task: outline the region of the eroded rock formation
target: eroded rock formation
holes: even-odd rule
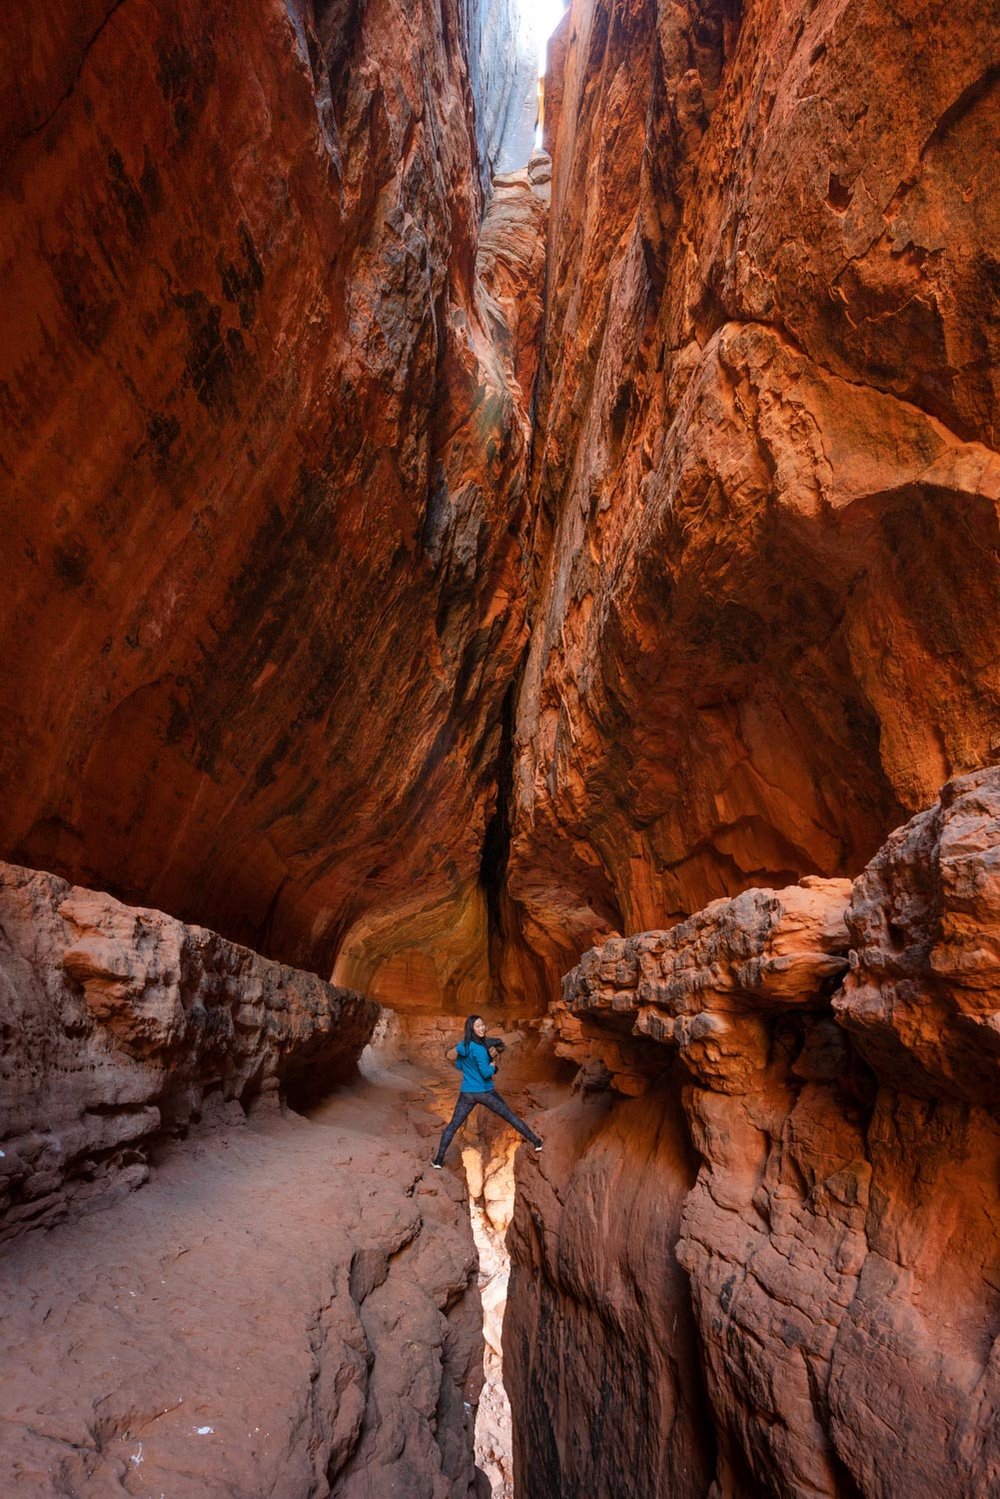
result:
[[[476,270],[483,195],[477,137],[495,151],[515,70],[500,55],[474,98],[467,61],[472,31],[514,45],[517,12],[510,0],[385,5],[240,2],[228,12],[185,0],[165,6],[132,0],[126,5],[58,5],[11,24],[3,48],[4,135],[0,145],[0,289],[6,313],[0,372],[2,519],[6,543],[0,707],[4,721],[0,834],[6,856],[198,922],[279,958],[328,972],[356,923],[392,912],[400,934],[427,907],[442,930],[475,905],[481,847],[495,782],[501,704],[524,641],[527,416],[534,366],[526,327],[506,360],[493,337],[502,315]],[[527,234],[522,257],[512,237],[504,273],[540,305],[539,242]]]
[[[298,1105],[351,1073],[378,1017],[374,1001],[229,943],[211,931],[185,925],[155,910],[126,907],[112,898],[35,871],[0,864],[0,1200],[0,1237],[52,1223],[84,1205],[102,1206],[147,1179],[150,1148],[206,1115],[241,1119],[251,1109],[290,1095]]]
[[[876,8],[869,0],[575,0],[549,51],[544,152],[530,154],[523,38],[513,0],[239,0],[223,10],[185,0],[58,3],[10,21],[0,62],[1,481],[6,554],[0,658],[0,854],[55,873],[6,867],[0,887],[4,1216],[14,1276],[3,1314],[17,1342],[0,1372],[18,1482],[39,1492],[304,1495],[483,1494],[471,1453],[483,1331],[461,1178],[425,1182],[419,1161],[441,1121],[414,1106],[452,1091],[434,1070],[459,1012],[486,1005],[535,1024],[523,1069],[563,1100],[547,1114],[545,1154],[520,1165],[505,1353],[520,1498],[976,1495],[997,1491],[998,922],[1000,694],[996,392],[1000,221],[990,157],[998,130],[995,16],[973,0]],[[332,1082],[353,1065],[375,1014],[362,989],[408,1012],[400,1076],[369,1076],[307,1123],[253,1104]],[[506,1141],[487,1123],[466,1166],[488,1238],[504,1222]],[[487,1292],[487,1341],[498,1360],[499,1260]],[[121,1195],[112,1213],[56,1222]]]
[[[505,1370],[515,1409],[519,1490],[524,1496],[647,1493],[742,1495],[990,1493],[1000,1479],[997,1439],[1000,1264],[993,1185],[1000,1174],[1000,1133],[992,1106],[1000,1083],[996,966],[1000,880],[1000,770],[987,770],[950,782],[937,805],[894,834],[856,883],[813,880],[779,891],[754,890],[714,904],[670,930],[611,940],[570,973],[556,1023],[562,1049],[583,1063],[574,1099],[541,1125],[552,1149],[543,1174],[519,1171]]]
[[[1000,717],[996,301],[1000,209],[988,160],[998,129],[995,16],[973,0],[889,9],[858,0],[818,4],[577,0],[550,48],[545,129],[554,167],[544,357],[534,440],[532,640],[516,712],[506,984],[511,995],[551,991],[586,946],[612,932],[659,927],[749,886],[857,872],[893,827],[928,803],[948,776],[994,761]]]

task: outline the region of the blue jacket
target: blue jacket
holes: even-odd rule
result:
[[[491,1062],[486,1047],[477,1040],[472,1040],[467,1047],[465,1041],[458,1043],[456,1066],[462,1074],[461,1093],[492,1091],[495,1088],[492,1079],[496,1069]]]

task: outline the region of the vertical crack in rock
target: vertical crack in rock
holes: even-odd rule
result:
[[[502,1334],[508,1287],[510,1263],[505,1236],[514,1211],[514,1158],[519,1142],[504,1135],[490,1147],[466,1146],[461,1153],[468,1186],[469,1213],[479,1260],[478,1284],[482,1301],[484,1352],[484,1382],[477,1413],[475,1436],[476,1463],[490,1479],[493,1499],[514,1499],[513,1468],[513,1414],[504,1383]]]
[[[514,760],[513,729],[519,677],[515,677],[508,688],[501,710],[501,731],[497,762],[496,807],[485,831],[480,868],[480,881],[486,904],[487,920],[488,964],[491,998],[500,998],[500,961],[509,933],[505,912],[507,884],[507,868],[510,850]]]
[[[477,1466],[487,1477],[495,1499],[512,1499],[514,1488],[513,1458],[515,1413],[505,1387],[503,1332],[510,1262],[506,1235],[514,1214],[515,1177],[514,1164],[522,1141],[511,1129],[486,1110],[473,1113],[452,1145],[442,1173],[431,1173],[435,1180],[459,1189],[478,1257],[479,1330],[482,1338],[482,1392],[470,1397],[470,1411],[476,1399],[475,1448]],[[386,1011],[376,1028],[371,1048],[385,1065],[408,1070],[419,1081],[437,1118],[424,1136],[429,1155],[454,1105],[458,1076],[446,1055],[462,1026],[457,1017]],[[537,1046],[529,1031],[519,1028],[509,1036],[502,1070],[504,1095],[523,1116],[526,1106],[537,1106],[534,1090],[524,1099],[525,1084],[537,1075]]]

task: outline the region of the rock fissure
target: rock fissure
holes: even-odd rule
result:
[[[477,1464],[491,1482],[493,1499],[514,1499],[513,1460],[513,1417],[503,1378],[503,1352],[502,1329],[509,1277],[509,1258],[504,1237],[514,1209],[513,1151],[508,1143],[500,1152],[486,1155],[480,1150],[466,1148],[463,1153],[472,1230],[479,1261],[478,1284],[483,1305],[484,1383],[477,1411],[475,1432]]]
[[[75,72],[64,91],[42,119],[36,124],[5,146],[0,154],[4,164],[28,141],[44,133],[60,110],[73,93],[79,82],[94,47],[114,16],[121,8],[126,0],[115,0],[81,50],[80,60]]]

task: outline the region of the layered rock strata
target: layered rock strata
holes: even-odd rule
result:
[[[1000,769],[951,781],[937,804],[894,834],[855,883],[819,880],[719,901],[670,930],[610,940],[572,971],[553,1021],[562,1050],[582,1063],[574,1098],[541,1124],[548,1142],[541,1175],[522,1169],[510,1245],[514,1264],[505,1334],[505,1377],[515,1411],[515,1471],[523,1495],[625,1494],[832,1496],[990,1493],[999,1481],[1000,1276],[993,1183],[1000,1170],[1000,1138],[994,1109],[1000,1077],[997,947],[1000,885]]]
[[[516,383],[493,338],[502,316],[476,271],[484,199],[476,135],[506,115],[512,58],[470,84],[468,51],[475,26],[515,47],[511,0],[393,0],[385,6],[240,1],[226,12],[191,1],[127,4],[56,6],[10,25],[0,66],[0,295],[8,312],[0,361],[0,518],[8,544],[0,638],[1,840],[6,856],[211,926],[272,956],[325,971],[357,922],[392,912],[401,933],[427,909],[438,931],[474,912],[481,847],[493,793],[502,701],[523,645],[526,415],[533,375],[528,334],[518,340]],[[520,264],[528,299],[538,301],[537,239]],[[465,953],[446,971],[444,987],[459,985]]]
[[[253,1108],[289,1095],[297,1105],[350,1075],[378,1017],[378,1005],[362,995],[265,959],[202,928],[189,927],[155,910],[128,907],[102,893],[75,886],[43,873],[0,864],[0,1238],[55,1222],[83,1206],[101,1206],[148,1179],[150,1148],[205,1117],[242,1120]]]
[[[974,1],[887,10],[863,0],[819,4],[576,0],[549,50],[545,140],[554,157],[544,353],[534,434],[532,636],[514,724],[506,987],[513,996],[549,994],[583,949],[613,932],[658,927],[751,886],[857,872],[895,825],[927,803],[947,777],[995,760],[1000,701],[998,652],[997,264],[1000,206],[987,161],[998,129],[995,19]]]

